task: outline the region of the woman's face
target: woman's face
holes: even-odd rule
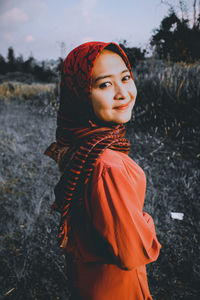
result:
[[[129,121],[131,117],[132,110],[134,106],[137,93],[136,87],[134,82],[126,65],[122,58],[117,54],[109,50],[104,49],[98,57],[95,63],[92,76],[91,96],[91,100],[94,112],[97,117],[101,120],[105,122],[115,123],[120,124],[125,123]]]

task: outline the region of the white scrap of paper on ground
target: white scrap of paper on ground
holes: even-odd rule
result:
[[[184,214],[185,213],[171,212],[171,217],[174,219],[183,220]]]

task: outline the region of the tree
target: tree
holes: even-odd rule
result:
[[[23,68],[24,62],[22,54],[18,56],[15,61],[16,69],[18,71],[22,72],[23,70]]]
[[[200,14],[200,0],[198,2],[198,4],[196,0],[161,0],[161,4],[165,4],[166,5],[178,15],[178,12],[180,12],[181,18],[181,20],[185,19],[191,20],[192,26],[192,27],[196,27],[197,23],[199,22]],[[198,9],[198,14],[197,15],[197,11]],[[197,7],[198,5],[198,8]]]
[[[119,45],[124,51],[126,53],[131,65],[131,66],[135,66],[139,60],[143,60],[145,57],[146,50],[141,50],[141,48],[135,47],[127,47],[127,41],[125,40],[124,39],[123,43],[119,43]]]
[[[57,66],[56,71],[60,73],[62,68],[63,64],[64,61],[62,57],[59,57],[58,65]]]
[[[197,26],[190,28],[188,19],[180,19],[173,10],[170,10],[169,15],[162,20],[161,23],[160,28],[155,30],[150,43],[158,57],[162,59],[169,59],[172,61],[179,61],[192,62],[200,58],[200,31],[199,26]]]
[[[0,57],[0,73],[3,74],[7,73],[8,67],[7,69],[7,64],[3,56],[1,54]]]
[[[15,60],[14,49],[11,47],[8,48],[8,53],[7,57],[8,61],[8,71],[12,72],[16,70],[15,64]]]
[[[30,56],[23,64],[23,71],[26,73],[32,73],[34,69],[34,62],[35,60],[33,56]]]

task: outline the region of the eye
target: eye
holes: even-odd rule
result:
[[[130,80],[131,76],[129,75],[127,75],[123,77],[122,80],[122,81],[126,81]]]
[[[105,82],[101,84],[100,83],[99,88],[103,89],[110,86],[112,84],[109,82]]]

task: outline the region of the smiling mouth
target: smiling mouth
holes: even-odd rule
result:
[[[129,106],[131,102],[130,100],[127,104],[119,105],[121,106],[114,107],[114,109],[119,110],[126,110]]]

